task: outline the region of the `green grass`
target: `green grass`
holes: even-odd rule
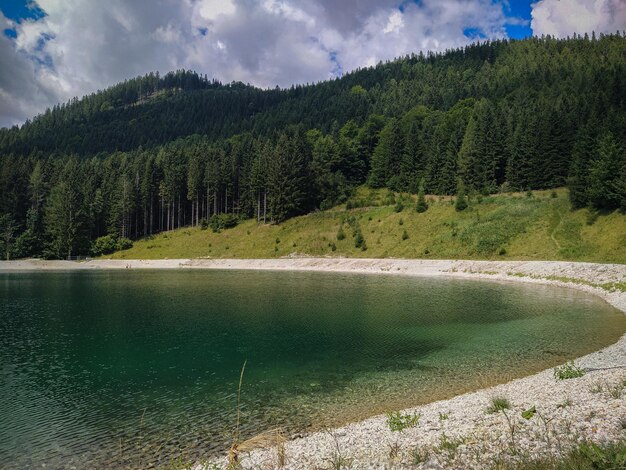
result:
[[[622,469],[626,468],[626,441],[600,445],[592,443],[584,443],[580,444],[563,457],[550,457],[534,460],[528,459],[521,462],[517,461],[513,462],[505,461],[497,463],[491,467],[494,470],[581,470]]]
[[[487,409],[487,413],[496,413],[500,411],[506,410],[511,408],[511,405],[508,399],[504,397],[492,397],[491,403]]]
[[[417,426],[419,424],[420,414],[402,414],[398,411],[399,412],[391,412],[387,413],[387,424],[389,428],[392,432],[401,432],[408,428]]]
[[[584,376],[585,372],[584,370],[575,365],[573,361],[570,361],[563,365],[555,367],[553,373],[554,377],[559,380],[565,380],[569,379],[578,378]]]
[[[599,216],[592,225],[587,225],[588,210],[571,211],[566,189],[556,190],[558,197],[551,197],[552,191],[535,191],[532,199],[520,194],[497,195],[470,200],[470,207],[462,212],[454,211],[453,198],[429,196],[429,209],[422,214],[415,211],[415,196],[391,194],[386,190],[372,190],[361,186],[350,201],[349,207],[360,206],[347,211],[346,205],[290,219],[279,225],[257,225],[256,220],[246,220],[236,227],[216,233],[198,228],[185,228],[136,241],[131,249],[114,253],[111,257],[126,259],[203,258],[276,258],[296,254],[322,256],[423,258],[440,259],[561,260],[626,263],[626,216],[617,212]],[[347,221],[352,216],[364,240],[364,244],[355,243],[355,233]],[[398,212],[398,201],[402,201],[403,210]]]

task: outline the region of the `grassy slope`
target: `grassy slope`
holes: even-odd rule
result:
[[[571,211],[566,190],[558,190],[556,198],[551,197],[551,191],[536,191],[531,199],[522,194],[492,196],[472,201],[468,210],[457,214],[449,198],[431,197],[429,210],[419,215],[414,209],[414,197],[404,196],[405,209],[397,214],[394,205],[383,205],[385,192],[360,188],[354,199],[368,200],[369,207],[347,210],[344,206],[291,219],[279,225],[257,225],[255,220],[248,220],[234,228],[217,233],[197,228],[186,228],[137,241],[132,249],[114,254],[112,258],[143,259],[211,257],[220,258],[265,258],[282,257],[295,253],[316,256],[325,256],[470,259],[563,260],[626,263],[626,216],[617,212],[599,216],[591,226],[587,224],[588,210]],[[344,240],[337,240],[337,232],[343,220],[354,215],[360,226],[368,248],[364,251],[355,247],[351,228],[347,222],[343,223]],[[409,239],[402,240],[405,229]]]

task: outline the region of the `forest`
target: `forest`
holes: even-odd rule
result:
[[[191,71],[149,74],[57,106],[17,127],[0,130],[0,252],[6,259],[32,256],[58,258],[100,254],[132,244],[132,240],[185,226],[228,227],[247,217],[262,223],[279,223],[294,216],[343,204],[361,184],[397,192],[451,195],[461,191],[470,195],[567,187],[573,208],[591,207],[598,211],[626,210],[626,33],[608,35],[487,41],[444,52],[412,55],[352,72],[333,80],[281,89],[261,89],[240,83],[223,84]]]

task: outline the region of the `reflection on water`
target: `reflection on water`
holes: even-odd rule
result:
[[[205,457],[227,446],[234,426],[237,384],[242,363],[247,360],[242,395],[243,434],[248,436],[278,425],[292,432],[315,429],[442,398],[552,366],[615,341],[626,329],[626,316],[599,300],[576,291],[547,286],[470,281],[347,274],[223,271],[94,272],[0,274],[0,467],[67,466],[160,466],[181,456],[187,459]]]

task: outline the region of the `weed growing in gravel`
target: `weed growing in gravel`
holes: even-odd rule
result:
[[[449,413],[441,413],[440,411],[439,416],[439,421],[441,421],[449,419]]]
[[[496,413],[511,408],[511,405],[509,401],[506,397],[492,397],[491,401],[491,405],[487,409],[487,413]]]
[[[554,368],[554,377],[559,380],[571,379],[576,378],[582,377],[585,373],[585,371],[579,367],[575,365],[573,361],[570,361],[563,365]]]
[[[423,450],[417,447],[413,449],[410,451],[411,461],[414,465],[418,465],[427,461],[429,456],[429,452],[427,450]]]
[[[603,384],[599,382],[596,382],[592,384],[589,390],[591,393],[598,394],[602,392],[603,390]]]
[[[551,447],[550,424],[553,418],[548,418],[538,411],[535,406],[533,406],[526,410],[521,413],[522,418],[529,420],[536,416],[539,418],[543,425],[545,432],[545,438],[549,448]]]
[[[353,459],[345,456],[341,450],[339,443],[336,436],[331,432],[327,430],[327,432],[333,440],[334,444],[334,448],[332,452],[330,457],[324,460],[328,463],[328,467],[324,467],[329,470],[342,470],[351,468]]]
[[[466,442],[466,439],[462,436],[455,438],[449,438],[444,432],[440,438],[439,450],[447,452],[449,457],[453,457],[456,453],[458,447]]]
[[[620,399],[622,395],[625,388],[624,382],[620,382],[612,386],[607,386],[607,389],[611,397],[615,399]]]
[[[394,444],[390,444],[389,447],[389,460],[394,461],[399,457],[401,448],[400,449],[400,445],[396,442]]]
[[[414,414],[402,414],[398,411],[399,412],[391,412],[387,413],[387,424],[389,428],[392,432],[401,432],[405,429],[410,427],[414,427],[418,425],[420,417],[420,413]]]
[[[573,402],[571,399],[571,398],[568,397],[564,399],[564,401],[556,406],[558,408],[565,408],[571,406],[572,406]]]

